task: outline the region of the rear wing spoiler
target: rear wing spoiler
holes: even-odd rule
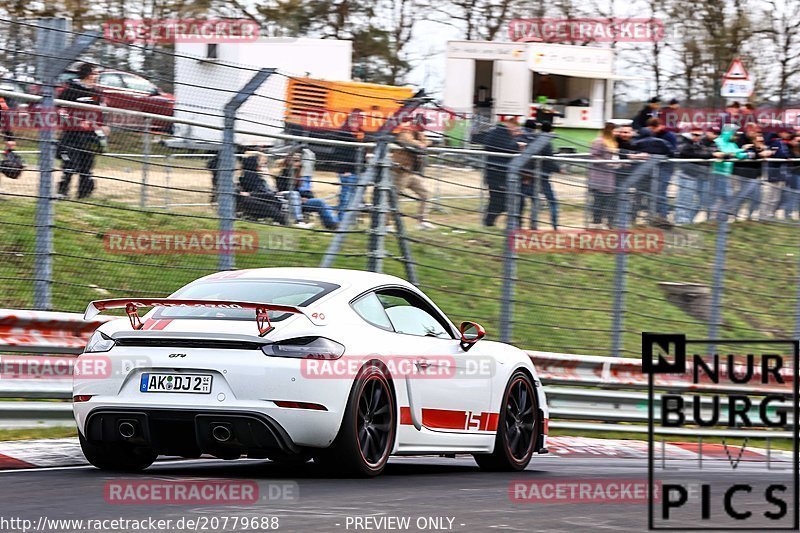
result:
[[[149,307],[166,307],[170,308],[179,307],[190,307],[229,309],[253,309],[259,333],[262,337],[274,329],[270,322],[268,312],[276,312],[298,314],[305,315],[314,325],[325,325],[325,314],[317,312],[309,313],[306,309],[298,307],[279,304],[220,300],[176,299],[168,298],[140,298],[136,299],[120,298],[93,301],[87,306],[84,316],[84,320],[90,320],[105,310],[114,309],[125,309],[133,329],[140,330],[143,326],[138,313],[138,308]]]

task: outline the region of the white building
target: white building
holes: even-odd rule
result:
[[[549,104],[564,116],[555,120],[556,127],[601,128],[604,122],[612,118],[614,79],[634,79],[613,75],[614,50],[607,48],[541,43],[521,43],[478,41],[448,41],[444,102],[445,106],[459,112],[473,113],[494,121],[500,115],[516,115],[531,116],[537,105],[539,97],[547,97]]]

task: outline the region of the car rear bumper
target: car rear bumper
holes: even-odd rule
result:
[[[300,450],[283,427],[271,417],[257,412],[225,410],[181,410],[158,408],[141,409],[129,408],[96,408],[87,414],[84,435],[89,442],[109,444],[126,442],[137,446],[146,446],[163,455],[177,455],[191,457],[209,454],[225,458],[235,458],[245,454],[251,457],[266,457],[276,453],[285,454],[298,453]]]

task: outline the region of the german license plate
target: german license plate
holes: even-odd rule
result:
[[[188,393],[207,394],[211,393],[212,375],[207,375],[168,373],[145,373],[141,375],[140,386],[140,392],[165,392]]]

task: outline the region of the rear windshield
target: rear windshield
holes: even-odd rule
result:
[[[270,303],[294,306],[307,306],[340,287],[339,285],[314,281],[270,279],[271,280],[226,280],[198,282],[185,286],[170,296],[171,298],[238,301],[262,303]],[[245,319],[252,320],[255,312],[251,309],[231,309],[176,307],[174,308],[158,308],[152,318],[177,318],[188,319],[199,318]],[[278,321],[290,316],[290,313],[270,312],[270,321]]]

